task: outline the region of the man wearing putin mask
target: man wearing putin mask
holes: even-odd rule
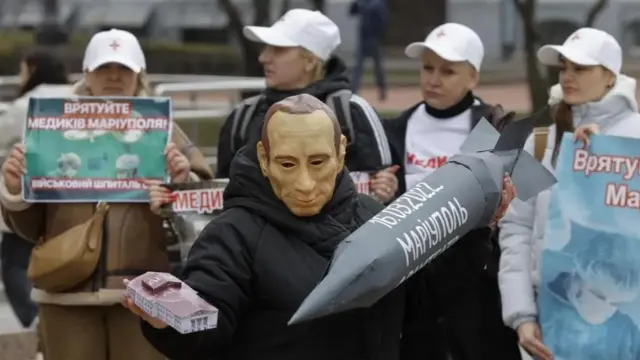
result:
[[[420,275],[415,275],[369,308],[350,311],[290,326],[286,323],[324,275],[338,245],[360,226],[383,209],[383,205],[366,195],[358,194],[345,166],[346,140],[332,111],[318,99],[307,94],[290,97],[272,105],[266,113],[260,141],[244,148],[234,157],[230,169],[230,182],[224,192],[224,211],[203,230],[191,249],[181,278],[206,301],[219,309],[216,329],[182,335],[162,322],[148,316],[128,298],[123,304],[143,319],[143,334],[158,350],[170,359],[265,360],[309,359],[356,360],[423,360],[425,339],[419,323],[423,317],[418,294],[422,291]],[[513,188],[503,199],[501,208],[506,208],[515,195]]]

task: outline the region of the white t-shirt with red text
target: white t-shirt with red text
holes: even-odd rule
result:
[[[405,140],[406,144],[405,159],[405,171],[406,189],[410,189],[432,172],[444,164],[450,157],[459,153],[460,147],[470,132],[470,124],[471,108],[454,117],[446,119],[433,118],[426,112],[425,105],[421,104],[409,118]]]

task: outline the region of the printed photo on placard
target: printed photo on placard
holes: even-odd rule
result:
[[[71,99],[53,98],[31,98],[24,133],[27,173],[23,178],[23,196],[27,202],[149,202],[144,180],[153,179],[168,181],[164,150],[169,141],[172,127],[171,112],[171,102],[169,98],[117,98],[83,97]]]
[[[541,328],[544,342],[554,354],[556,360],[636,360],[640,353],[640,247],[640,233],[637,228],[640,223],[640,182],[638,178],[640,166],[640,140],[602,135],[594,136],[588,149],[573,141],[571,134],[565,134],[556,166],[557,185],[552,189],[549,203],[547,224],[541,258],[541,281],[538,295]]]

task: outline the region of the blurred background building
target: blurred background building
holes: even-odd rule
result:
[[[216,0],[58,0],[58,22],[73,33],[92,33],[98,30],[116,27],[129,30],[142,38],[170,40],[188,43],[204,43],[233,44],[235,40],[229,28],[229,20],[227,14]],[[385,44],[391,49],[400,48],[407,43],[423,37],[436,25],[449,21],[464,23],[477,31],[485,43],[487,59],[507,59],[523,47],[523,29],[513,0],[389,0],[391,20]],[[587,13],[595,0],[537,0],[536,20],[543,37],[561,41],[567,33],[583,24]],[[637,55],[640,47],[640,0],[610,0],[606,8],[599,16],[595,25],[612,34],[619,40],[629,55]],[[44,20],[43,0],[0,0],[0,26],[1,30],[34,29]],[[356,20],[347,14],[352,0],[325,0],[325,12],[342,28],[343,40],[341,51],[344,55],[353,54],[356,44]],[[270,0],[269,22],[278,18],[286,8],[298,7],[313,8],[313,1],[303,0]],[[244,23],[251,23],[255,13],[254,0],[233,0]]]

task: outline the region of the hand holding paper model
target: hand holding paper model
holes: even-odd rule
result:
[[[289,323],[293,324],[336,313],[357,308],[369,307],[417,272],[471,230],[487,226],[491,222],[501,198],[504,173],[509,173],[520,200],[526,200],[555,184],[555,177],[523,148],[538,115],[510,123],[500,134],[484,118],[476,125],[461,148],[461,154],[455,156],[408,191],[353,233],[338,246],[327,274],[303,302]]]
[[[159,319],[184,334],[215,328],[217,326],[218,310],[199,297],[195,291],[172,275],[167,273],[148,272],[128,282],[127,294],[135,303],[141,309],[153,317]]]

